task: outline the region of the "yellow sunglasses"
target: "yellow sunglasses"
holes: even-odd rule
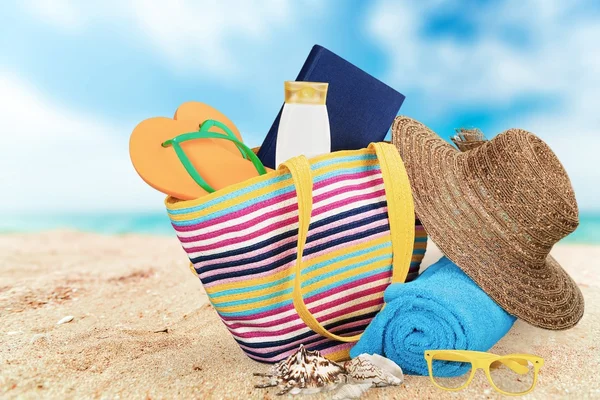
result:
[[[444,390],[455,391],[463,389],[469,385],[478,369],[484,370],[489,382],[496,391],[506,395],[522,395],[532,391],[537,381],[539,369],[543,366],[544,360],[540,357],[528,354],[513,354],[501,356],[485,352],[458,350],[428,350],[423,354],[428,365],[429,376],[434,385]]]

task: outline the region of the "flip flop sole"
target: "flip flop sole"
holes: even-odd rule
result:
[[[208,194],[188,173],[172,147],[162,147],[162,143],[184,133],[198,131],[198,122],[193,120],[178,120],[162,117],[153,117],[145,120],[138,124],[133,131],[130,138],[130,157],[135,169],[142,179],[152,187],[164,193],[183,200],[191,200]],[[217,190],[259,175],[251,162],[243,158],[237,148],[232,152],[217,144],[218,139],[195,139],[180,144],[182,148],[198,172],[210,186]]]

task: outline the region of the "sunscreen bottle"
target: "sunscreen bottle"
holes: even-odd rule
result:
[[[283,162],[295,156],[304,155],[308,158],[331,152],[331,140],[329,120],[326,103],[328,83],[292,81],[286,81],[284,85],[285,91],[285,102],[281,116],[278,130],[276,146],[276,165],[279,166]]]

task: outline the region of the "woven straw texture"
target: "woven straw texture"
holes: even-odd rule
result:
[[[563,167],[551,149],[538,137],[523,130],[511,129],[486,142],[480,141],[479,146],[466,146],[467,152],[460,152],[421,123],[406,117],[397,117],[392,128],[392,139],[405,163],[413,192],[416,213],[431,238],[445,254],[470,276],[483,290],[508,312],[535,326],[554,330],[567,329],[576,324],[583,315],[584,303],[581,292],[572,279],[549,254],[554,244],[578,227],[578,208],[570,181]]]
[[[324,338],[307,327],[294,308],[292,295],[293,277],[292,268],[295,264],[298,235],[298,206],[296,193],[290,174],[277,171],[193,201],[178,201],[169,197],[166,203],[173,226],[199,277],[215,309],[244,352],[253,359],[264,362],[276,362],[296,351],[300,343],[334,359],[347,352],[355,343],[343,343]],[[383,305],[383,292],[391,280],[393,258],[385,189],[379,162],[374,151],[366,150],[338,152],[311,160],[313,183],[313,209],[303,259],[302,290],[307,307],[322,325],[334,333],[345,336],[361,333]],[[414,248],[407,281],[416,278],[425,251],[427,236],[417,220]]]

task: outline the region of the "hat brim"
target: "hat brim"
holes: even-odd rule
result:
[[[584,301],[580,289],[553,257],[548,256],[545,263],[534,268],[526,266],[511,251],[507,251],[502,239],[493,229],[486,229],[491,223],[490,205],[483,202],[465,181],[464,172],[464,160],[468,153],[462,153],[418,121],[405,117],[397,117],[392,128],[392,141],[399,151],[409,176],[413,192],[415,211],[429,236],[442,252],[468,275],[479,286],[507,312],[535,326],[547,329],[558,330],[571,328],[581,319],[584,309]]]

